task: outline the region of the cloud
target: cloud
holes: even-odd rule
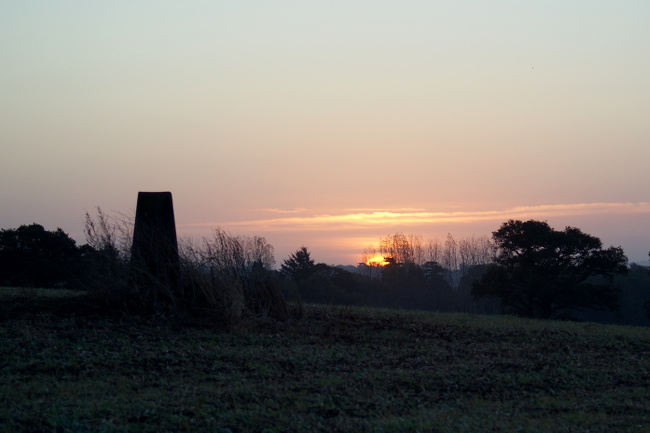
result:
[[[650,202],[637,202],[635,203],[589,203],[524,206],[500,210],[433,212],[428,212],[417,209],[396,210],[386,211],[366,210],[346,212],[338,214],[323,214],[307,216],[296,216],[218,223],[212,226],[223,226],[242,229],[250,229],[270,231],[307,231],[352,230],[366,228],[392,227],[397,226],[401,227],[456,223],[468,223],[484,221],[504,221],[510,219],[542,219],[559,216],[579,215],[627,214],[650,213]]]
[[[307,209],[303,208],[264,208],[260,209],[256,209],[259,211],[275,213],[297,213],[307,211]]]
[[[354,208],[344,209],[345,212],[364,212],[368,213],[381,212],[421,212],[426,211],[426,209],[418,208],[410,208],[404,207],[406,208]]]

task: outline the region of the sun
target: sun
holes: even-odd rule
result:
[[[366,265],[379,267],[388,265],[389,263],[390,262],[386,261],[384,257],[379,255],[371,258],[366,261]]]

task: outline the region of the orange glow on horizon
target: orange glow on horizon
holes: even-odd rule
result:
[[[366,261],[366,265],[371,266],[375,266],[380,267],[388,265],[390,263],[382,256],[376,256],[371,258]]]

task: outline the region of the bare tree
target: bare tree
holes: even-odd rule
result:
[[[371,244],[362,252],[362,261],[367,264],[370,259],[379,255],[387,259],[392,259],[397,263],[422,265],[433,262],[440,264],[445,270],[445,278],[452,287],[457,288],[462,277],[466,276],[470,268],[474,266],[488,264],[492,262],[495,256],[495,250],[493,244],[488,236],[478,236],[474,235],[456,240],[449,232],[443,244],[439,238],[431,238],[424,242],[422,236],[418,234],[409,234],[397,233],[380,239],[378,248]],[[371,265],[368,265],[370,275],[372,276]]]
[[[425,262],[430,262],[441,263],[443,255],[444,250],[443,246],[438,238],[433,238],[428,240],[424,250],[425,258]]]
[[[422,236],[412,234],[406,235],[402,233],[396,233],[380,239],[378,251],[386,258],[391,258],[397,263],[408,263],[421,265],[424,261],[424,250],[422,246]]]
[[[251,268],[256,263],[261,264],[266,269],[272,269],[275,263],[273,246],[268,243],[264,237],[256,236],[249,237],[247,236],[240,236],[239,238],[241,243],[243,244],[245,257],[246,267]]]
[[[458,287],[459,280],[458,271],[457,273],[459,260],[458,247],[457,243],[451,234],[448,233],[445,243],[442,264],[447,272],[447,279],[451,286],[455,288]]]

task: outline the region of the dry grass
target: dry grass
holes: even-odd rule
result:
[[[132,218],[122,216],[117,218],[107,215],[98,208],[95,218],[86,212],[86,228],[87,242],[93,251],[89,262],[93,267],[80,284],[90,292],[89,302],[102,309],[130,315],[180,317],[195,321],[212,321],[227,329],[236,329],[244,317],[254,316],[261,317],[267,316],[280,320],[287,320],[291,315],[280,289],[280,283],[270,270],[274,263],[272,246],[262,237],[234,236],[222,229],[215,229],[212,237],[200,240],[182,239],[177,247],[174,237],[173,242],[158,238],[155,232],[144,231],[139,234],[136,253],[132,252]],[[147,251],[145,255],[137,254],[139,250]]]

